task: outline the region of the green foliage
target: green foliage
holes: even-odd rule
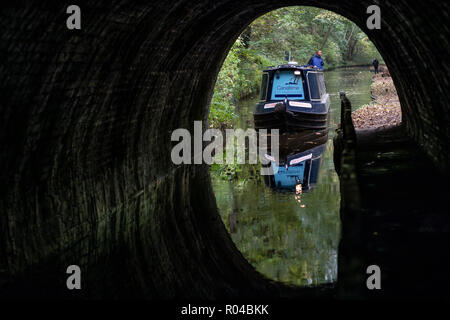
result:
[[[218,75],[210,107],[209,121],[211,127],[224,129],[232,126],[234,115],[235,103],[239,100],[251,96],[258,93],[261,79],[261,70],[273,63],[268,58],[259,54],[257,50],[245,48],[241,37],[239,37],[230,50],[226,58]]]
[[[233,181],[239,184],[245,185],[247,181],[252,180],[259,179],[260,175],[261,165],[259,162],[256,164],[248,164],[244,165],[242,164],[238,164],[237,157],[237,153],[234,154],[235,161],[231,164],[227,164],[225,160],[226,158],[226,149],[223,152],[223,162],[225,163],[219,164],[214,162],[210,167],[210,171],[216,175],[222,180]],[[246,158],[248,158],[248,152],[246,152]]]
[[[234,106],[225,98],[223,98],[218,95],[214,94],[210,105],[209,122],[211,128],[222,128],[220,129],[231,128],[233,125],[233,120],[236,116],[234,110]]]
[[[328,54],[324,57],[325,63],[326,65],[333,66],[340,66],[343,64],[344,60],[341,54],[340,53],[339,44],[332,40],[328,40],[323,50]]]
[[[375,57],[381,62],[379,63],[384,63],[384,61],[374,45],[373,44],[367,37],[363,37],[358,43],[357,51],[357,55],[354,57],[353,61],[357,64],[363,64],[368,62],[366,61],[372,61]]]
[[[230,99],[233,95],[236,88],[235,85],[238,79],[239,73],[239,62],[240,64],[239,52],[242,48],[242,43],[239,38],[234,44],[230,50],[225,61],[222,66],[217,79],[214,94],[221,98]]]

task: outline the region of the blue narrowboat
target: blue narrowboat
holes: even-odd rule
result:
[[[327,127],[328,114],[329,110],[330,102],[329,96],[326,90],[323,71],[314,67],[299,66],[294,61],[274,67],[269,67],[263,71],[260,97],[260,101],[256,105],[254,113],[255,128],[280,129],[294,130],[297,129],[323,129]]]

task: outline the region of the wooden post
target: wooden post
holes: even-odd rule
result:
[[[340,210],[342,227],[341,228],[341,239],[339,247],[338,264],[338,298],[363,299],[367,291],[366,284],[366,273],[364,261],[364,242],[362,236],[363,232],[362,217],[363,213],[361,199],[356,170],[356,134],[351,115],[352,110],[350,101],[346,97],[345,92],[340,92],[341,104],[341,129],[342,136],[341,145],[342,151],[339,158],[340,166],[339,170],[340,176],[341,206]]]

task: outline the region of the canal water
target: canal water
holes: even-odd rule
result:
[[[336,127],[340,120],[340,108],[339,91],[344,90],[355,109],[370,102],[370,86],[372,74],[365,68],[346,68],[325,72],[326,87],[331,101],[328,136],[322,134],[302,136],[286,147],[295,149],[298,145],[298,151],[308,152],[315,146],[314,153],[315,162],[309,166],[309,188],[303,187],[302,191],[278,189],[269,187],[267,182],[252,165],[241,165],[223,170],[213,166],[211,172],[211,179],[218,207],[223,221],[237,247],[248,261],[260,272],[269,278],[280,281],[301,286],[335,282],[337,278],[337,253],[340,236],[340,224],[339,209],[340,203],[339,180],[334,168],[333,159],[333,145],[332,141]],[[253,110],[258,98],[240,101],[236,108],[235,128],[253,128]]]

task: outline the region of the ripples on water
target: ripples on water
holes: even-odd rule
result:
[[[251,264],[260,272],[269,278],[297,285],[315,285],[323,283],[335,282],[337,278],[337,254],[340,232],[339,204],[340,202],[339,181],[334,169],[332,140],[336,126],[339,122],[340,110],[339,91],[344,90],[355,108],[370,102],[370,84],[371,74],[368,69],[352,68],[325,72],[326,83],[331,102],[328,139],[320,160],[317,182],[311,190],[298,194],[293,191],[282,191],[269,188],[264,182],[263,176],[248,174],[254,171],[249,165],[242,165],[241,171],[242,175],[239,179],[229,180],[222,178],[217,170],[211,172],[212,184],[220,214],[237,247]],[[238,116],[235,127],[244,129],[253,126],[253,109],[257,99],[240,101],[236,109]]]

